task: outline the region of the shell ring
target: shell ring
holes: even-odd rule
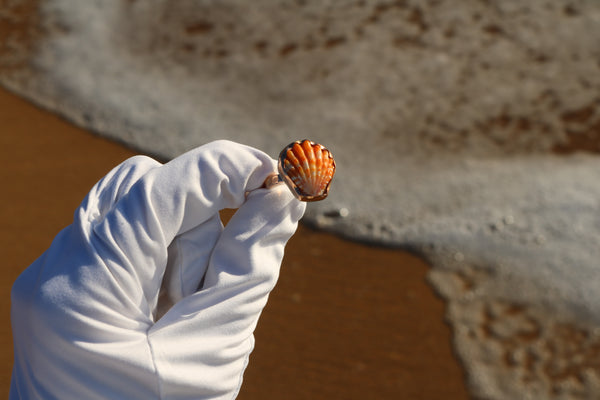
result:
[[[326,198],[329,192],[330,184],[336,169],[335,161],[330,151],[326,147],[309,140],[306,139],[294,142],[285,147],[280,153],[278,161],[278,174],[274,173],[268,176],[262,186],[269,189],[282,182],[286,184],[296,198],[301,201],[309,202],[322,200]]]

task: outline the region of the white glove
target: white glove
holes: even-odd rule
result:
[[[13,286],[11,315],[15,358],[9,399],[127,399],[233,399],[237,395],[254,341],[253,334],[258,318],[277,279],[285,244],[294,232],[306,206],[294,198],[287,187],[279,185],[269,190],[259,189],[268,175],[275,171],[275,161],[257,149],[226,141],[217,141],[195,149],[164,165],[143,156],[134,157],[122,163],[96,184],[76,212],[73,224],[59,233],[48,250],[21,274]],[[163,276],[166,290],[174,305],[158,322],[155,315]],[[240,207],[224,229],[218,214],[219,209]]]

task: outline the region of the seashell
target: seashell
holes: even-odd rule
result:
[[[332,155],[328,149],[321,145],[306,139],[291,143],[282,150],[279,156],[278,168],[280,177],[292,191],[292,192],[300,201],[316,201],[321,200],[327,197],[331,181],[335,172],[335,162]]]

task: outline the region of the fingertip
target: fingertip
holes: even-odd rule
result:
[[[292,221],[296,222],[301,219],[306,209],[306,203],[298,200],[284,184],[279,184],[268,189],[262,188],[249,192],[245,203],[241,206],[251,207],[256,208],[257,212],[261,212],[269,214],[287,213]]]

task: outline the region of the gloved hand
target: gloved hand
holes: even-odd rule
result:
[[[283,184],[269,190],[260,188],[266,177],[275,170],[275,161],[256,149],[226,141],[217,141],[195,149],[164,165],[143,156],[134,157],[122,163],[96,184],[77,210],[72,224],[59,233],[48,250],[19,276],[13,287],[11,315],[15,358],[9,399],[127,399],[232,399],[237,395],[254,341],[253,334],[258,318],[277,279],[285,245],[295,230],[305,208]],[[161,284],[173,306],[157,321],[156,312]],[[219,209],[240,207],[224,229],[218,214]]]

